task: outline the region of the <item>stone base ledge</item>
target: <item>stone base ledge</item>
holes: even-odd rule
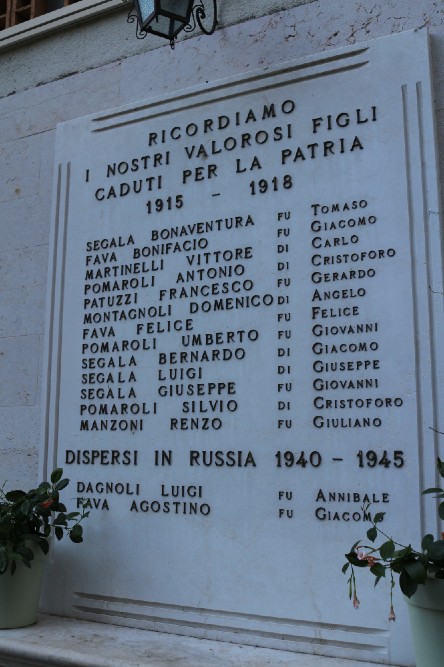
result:
[[[13,630],[0,630],[0,667],[170,667],[175,664],[179,667],[375,667],[375,663],[361,662],[255,647],[173,635],[49,615],[40,615],[37,625]]]

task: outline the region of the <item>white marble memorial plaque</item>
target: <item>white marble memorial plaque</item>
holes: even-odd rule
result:
[[[56,613],[145,628],[373,661],[405,661],[409,654],[400,595],[397,625],[387,625],[389,595],[365,592],[359,613],[351,607],[341,569],[347,549],[368,530],[362,507],[367,501],[386,514],[385,529],[417,537],[427,527],[418,494],[433,477],[439,427],[444,425],[438,402],[440,350],[434,347],[441,324],[442,297],[438,201],[427,33],[417,30],[321,55],[69,122],[58,127],[45,398],[46,406],[42,468],[63,467],[76,497],[88,499],[91,509],[82,547],[57,543],[45,608]]]

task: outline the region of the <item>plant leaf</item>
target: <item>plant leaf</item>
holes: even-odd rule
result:
[[[65,526],[67,525],[65,513],[59,513],[55,519],[54,518],[53,525],[56,526]]]
[[[6,500],[12,503],[19,503],[20,501],[24,501],[27,496],[28,495],[24,492],[20,490],[14,490],[5,494],[5,496]]]
[[[45,539],[40,539],[38,543],[44,555],[48,555],[47,554],[49,550],[49,544],[47,540]]]
[[[345,555],[345,556],[351,565],[355,566],[356,567],[362,567],[360,568],[368,567],[368,565],[367,561],[358,559],[355,551],[354,550],[346,554]]]
[[[417,589],[417,583],[413,582],[407,573],[403,570],[400,575],[399,582],[401,590],[409,599],[416,591]]]
[[[412,553],[412,549],[411,545],[408,546],[402,549],[395,551],[394,556],[394,557],[399,558],[404,558],[411,554]]]
[[[374,526],[367,531],[367,536],[370,541],[374,542],[377,536],[377,528]]]
[[[24,514],[27,515],[31,509],[32,507],[32,505],[30,501],[29,500],[25,500],[21,505],[20,507],[20,511]]]
[[[407,573],[412,581],[418,584],[424,584],[426,580],[427,574],[427,568],[421,563],[417,561],[409,561],[404,564],[404,568]]]
[[[382,577],[385,577],[385,567],[380,563],[375,563],[370,569],[371,573],[379,579]]]
[[[4,573],[6,571],[8,564],[7,556],[6,555],[5,550],[4,548],[0,548],[0,575]]]
[[[46,492],[49,488],[50,490],[51,486],[49,482],[43,482],[39,485],[38,490],[41,492]]]
[[[71,540],[75,543],[79,543],[83,541],[83,531],[82,526],[81,526],[77,524],[70,530],[69,535]]]
[[[432,534],[428,534],[423,537],[421,544],[423,551],[427,551],[428,547],[434,542],[434,537]]]
[[[66,478],[57,483],[55,488],[59,491],[62,490],[67,487],[69,483],[69,479]]]
[[[439,540],[432,543],[427,549],[427,553],[430,559],[435,560],[444,560],[444,540]]]
[[[63,469],[59,468],[57,468],[52,472],[50,477],[51,481],[52,484],[56,484],[61,480],[63,473]]]
[[[381,557],[384,560],[388,560],[392,559],[395,552],[395,545],[393,541],[389,540],[381,545],[380,549],[379,549]]]

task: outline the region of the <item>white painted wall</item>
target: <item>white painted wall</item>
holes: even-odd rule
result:
[[[444,12],[442,0],[257,0],[245,4],[234,0],[220,0],[220,27],[213,37],[191,37],[178,43],[174,52],[158,38],[136,41],[133,26],[126,24],[126,9],[110,13],[102,19],[79,24],[73,29],[59,31],[0,52],[0,484],[7,479],[9,487],[28,487],[37,483],[41,409],[41,386],[48,262],[48,248],[53,172],[55,129],[58,123],[101,110],[239,73],[265,67],[299,57],[417,27],[427,26],[431,34],[439,151],[442,175],[444,171]]]
[[[437,106],[438,136],[441,164],[444,155],[444,12],[441,0],[360,0],[292,0],[259,0],[249,3],[219,0],[220,27],[213,37],[192,37],[178,43],[174,52],[158,38],[136,41],[133,26],[125,24],[125,10],[109,14],[101,20],[94,20],[0,52],[0,430],[0,480],[7,479],[9,485],[29,486],[37,482],[40,427],[40,399],[50,217],[55,129],[58,123],[100,110],[222,77],[267,66],[306,55],[408,29],[427,25],[431,34]]]

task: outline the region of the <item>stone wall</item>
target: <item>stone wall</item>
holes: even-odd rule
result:
[[[125,10],[119,9],[103,18],[77,24],[74,29],[59,30],[37,40],[24,40],[20,45],[0,51],[0,376],[0,479],[8,479],[8,485],[34,485],[38,475],[43,349],[55,130],[58,123],[101,110],[223,77],[268,66],[307,55],[409,29],[427,27],[431,33],[439,148],[444,146],[444,15],[441,0],[387,0],[383,2],[343,0],[281,0],[256,0],[250,3],[220,0],[218,32],[210,37],[191,37],[179,42],[173,51],[158,38],[136,41],[133,26],[125,24]]]

